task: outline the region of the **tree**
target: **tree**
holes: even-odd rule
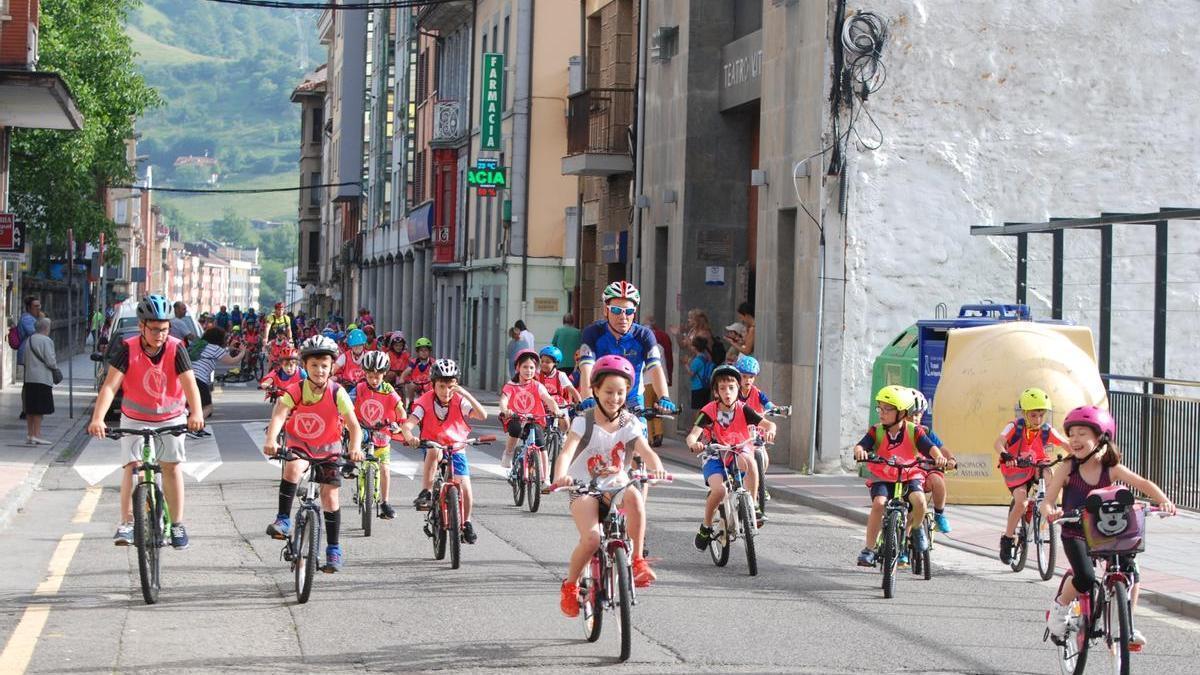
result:
[[[261,265],[260,282],[260,306],[265,307],[272,306],[274,302],[283,301],[286,296],[286,277],[284,264],[271,260],[263,260]]]
[[[298,249],[298,231],[296,225],[292,223],[284,223],[261,233],[259,246],[265,259],[273,260],[288,265],[293,265]]]
[[[11,208],[30,228],[30,239],[40,245],[48,236],[52,250],[63,250],[68,226],[74,228],[76,242],[97,242],[102,231],[112,240],[116,226],[105,215],[101,197],[105,185],[128,183],[134,178],[125,154],[125,140],[133,136],[133,120],[161,100],[137,71],[130,43],[122,28],[126,16],[135,6],[135,0],[42,0],[40,16],[39,69],[58,72],[71,89],[85,122],[81,131],[16,129],[12,137]]]
[[[212,221],[211,235],[217,240],[240,247],[253,247],[253,237],[249,220],[238,216],[232,209],[227,208],[224,212],[222,219]]]

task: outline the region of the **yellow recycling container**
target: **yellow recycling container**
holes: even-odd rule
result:
[[[953,504],[1009,504],[1010,497],[997,464],[998,458],[992,446],[1006,424],[1017,417],[1017,401],[1024,388],[1037,387],[1047,391],[1055,408],[1050,420],[1061,433],[1061,422],[1068,411],[1085,403],[1107,407],[1106,393],[1096,365],[1091,331],[1087,327],[1020,321],[949,331],[943,370],[933,403],[938,436],[959,461],[959,471],[947,473],[948,499]]]

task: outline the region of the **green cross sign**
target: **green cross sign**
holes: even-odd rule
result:
[[[480,150],[502,150],[501,131],[502,98],[504,90],[504,55],[500,53],[487,53],[483,54],[480,123]]]

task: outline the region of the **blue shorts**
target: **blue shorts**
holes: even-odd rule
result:
[[[717,475],[723,478],[727,475],[725,467],[720,459],[715,457],[711,457],[705,461],[703,468],[703,479],[706,485],[710,476]],[[744,472],[741,473],[744,477]]]
[[[893,494],[895,482],[874,481],[869,488],[872,499],[881,496],[890,500]],[[915,492],[919,493],[924,491],[924,487],[923,478],[915,478],[904,482],[908,492]]]
[[[466,477],[470,478],[470,472],[469,461],[465,452],[460,452],[451,453],[451,460],[452,474],[456,476]],[[421,448],[421,457],[424,459],[429,448]]]

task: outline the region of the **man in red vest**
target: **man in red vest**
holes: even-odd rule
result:
[[[173,310],[162,295],[148,295],[138,304],[139,334],[129,338],[114,348],[106,378],[96,400],[87,433],[98,438],[104,438],[107,429],[104,417],[116,394],[123,385],[121,428],[159,428],[186,423],[190,431],[197,432],[204,428],[200,396],[188,353],[181,340],[169,335]],[[180,436],[165,434],[158,438],[157,458],[162,470],[164,492],[171,514],[172,526],[170,534],[171,545],[177,549],[188,548],[188,537],[184,524],[184,487],[180,463],[185,460],[184,438]],[[122,515],[114,540],[115,545],[133,545],[133,523],[132,485],[134,465],[141,459],[142,439],[138,435],[121,438],[122,448],[129,460],[124,467],[120,494]]]

